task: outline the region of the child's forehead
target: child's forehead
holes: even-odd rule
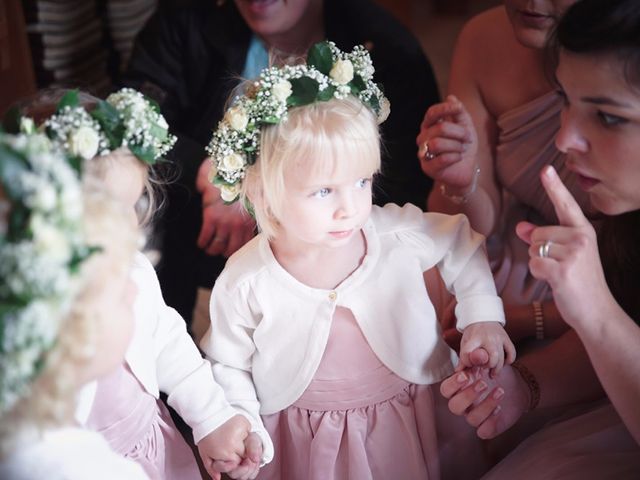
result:
[[[357,179],[370,176],[375,173],[375,169],[374,162],[368,162],[360,158],[349,155],[343,155],[345,156],[317,158],[311,157],[296,162],[290,172],[285,177],[289,177],[299,185],[320,185],[337,184],[345,182],[349,182]]]

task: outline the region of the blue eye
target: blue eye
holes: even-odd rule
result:
[[[627,123],[628,121],[627,119],[614,115],[608,114],[598,110],[597,114],[602,124],[606,126],[615,126],[621,124]]]
[[[357,181],[356,185],[359,188],[365,188],[366,186],[370,184],[371,180],[370,178],[363,178]]]
[[[322,188],[313,193],[312,196],[320,198],[324,198],[328,196],[331,192],[331,190],[332,189],[324,187],[326,188]]]

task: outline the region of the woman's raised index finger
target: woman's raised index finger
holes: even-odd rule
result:
[[[543,168],[541,175],[541,181],[546,192],[553,205],[561,225],[568,226],[581,226],[589,223],[578,204],[559,177],[555,169],[551,166],[547,166]]]

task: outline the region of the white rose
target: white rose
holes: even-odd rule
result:
[[[20,122],[19,129],[20,127],[20,132],[28,134],[31,134],[35,132],[35,125],[34,120],[28,117],[22,117],[20,118]]]
[[[221,185],[220,189],[221,193],[221,198],[226,202],[233,202],[237,198],[240,191],[240,182],[232,185]]]
[[[41,184],[37,190],[34,195],[30,203],[32,207],[40,210],[47,211],[51,211],[56,207],[57,197],[54,187],[41,181]]]
[[[384,122],[388,117],[390,113],[390,103],[386,98],[382,98],[380,102],[380,110],[378,114],[377,123],[380,124]]]
[[[59,205],[60,211],[63,217],[73,221],[81,216],[83,206],[81,194],[79,189],[69,188],[65,188],[61,193],[59,200]]]
[[[34,235],[35,246],[38,251],[44,253],[52,259],[55,260],[65,261],[69,258],[71,254],[68,241],[60,230],[42,222],[32,222],[32,227]]]
[[[73,155],[77,155],[87,160],[92,158],[97,154],[99,146],[99,136],[97,132],[90,127],[86,126],[82,126],[71,134],[69,138],[69,147],[70,151]]]
[[[349,83],[353,78],[354,74],[354,70],[353,65],[350,60],[338,60],[333,66],[329,74],[332,79],[339,84],[343,85]]]
[[[271,92],[274,97],[279,101],[282,102],[286,101],[289,96],[290,96],[292,92],[292,88],[291,83],[287,80],[282,80],[273,86]]]
[[[248,118],[246,112],[242,107],[237,106],[231,108],[226,112],[225,117],[226,122],[230,125],[233,130],[239,131],[243,131],[246,127],[248,122]]]
[[[233,153],[223,158],[221,168],[228,172],[234,172],[239,170],[243,168],[245,164],[244,158],[239,154]]]

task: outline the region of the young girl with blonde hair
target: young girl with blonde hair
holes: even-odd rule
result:
[[[84,389],[83,400],[78,416],[88,427],[101,433],[115,451],[138,462],[152,479],[200,479],[201,475],[194,455],[182,436],[160,396],[161,391],[166,393],[168,402],[191,428],[205,468],[215,477],[219,474],[210,470],[213,460],[239,463],[244,450],[243,440],[249,434],[249,423],[228,404],[221,389],[214,381],[209,363],[203,358],[187,332],[185,322],[176,311],[165,304],[155,271],[149,260],[140,252],[136,252],[131,275],[139,291],[134,308],[136,328],[124,362],[108,376]],[[85,169],[101,181],[108,190],[124,204],[132,221],[137,223],[136,212],[141,197],[146,193],[147,209],[138,213],[142,221],[153,216],[154,204],[149,175],[150,171],[173,144],[174,140],[164,119],[153,104],[137,91],[123,88],[103,101],[95,99],[92,104],[82,105],[78,92],[70,91],[63,95],[54,114],[45,120],[42,127],[52,140],[82,163]]]
[[[98,434],[79,428],[74,421],[77,392],[83,384],[106,375],[122,361],[133,331],[133,304],[136,289],[128,277],[137,239],[137,229],[118,201],[109,195],[101,181],[85,173],[81,184],[77,173],[43,135],[0,135],[0,335],[0,479],[25,480],[46,478],[71,480],[100,479],[142,480],[147,478],[140,466],[117,455]]]
[[[213,291],[211,302],[211,326],[201,344],[231,404],[245,413],[271,443],[249,441],[248,460],[262,453],[262,461],[274,460],[260,472],[259,478],[300,479],[440,478],[441,466],[448,474],[456,436],[463,440],[438,393],[437,384],[454,371],[458,356],[442,341],[435,310],[425,288],[424,272],[435,266],[457,299],[458,326],[464,333],[461,356],[466,366],[483,359],[487,368],[500,369],[506,359],[511,363],[515,352],[502,327],[504,316],[483,248],[483,237],[471,230],[465,217],[425,213],[412,205],[372,207],[371,183],[381,164],[378,125],[389,113],[389,103],[373,80],[374,67],[365,48],[357,47],[350,53],[342,52],[329,41],[312,46],[305,65],[267,69],[238,97],[215,132],[209,148],[213,161],[212,178],[228,202],[241,198],[255,216],[261,233],[230,258]],[[482,467],[469,437],[465,456],[467,473],[476,477]],[[247,461],[228,473],[234,478],[255,478],[259,464]]]

